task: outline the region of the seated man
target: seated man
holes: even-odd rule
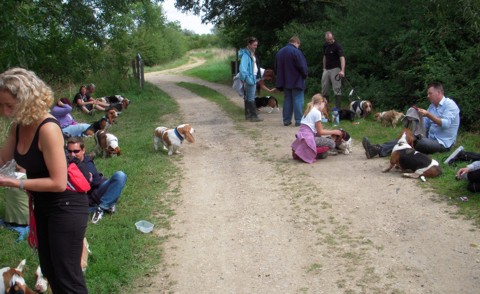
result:
[[[97,223],[103,216],[104,212],[115,213],[115,205],[119,198],[125,186],[127,178],[126,174],[122,171],[116,171],[110,179],[105,178],[102,174],[98,172],[92,159],[87,155],[85,155],[85,147],[83,139],[79,137],[72,137],[67,140],[67,155],[76,157],[76,158],[85,163],[90,175],[89,181],[92,189],[88,192],[90,208],[93,210],[92,223]]]
[[[467,179],[468,181],[467,189],[472,192],[480,192],[480,161],[476,161],[466,166],[468,167],[461,168],[458,172],[457,171],[456,178],[458,180]]]
[[[422,117],[426,136],[417,135],[415,143],[414,149],[425,154],[431,154],[439,152],[448,152],[455,143],[460,123],[459,110],[458,106],[452,99],[445,97],[442,84],[438,83],[433,83],[428,86],[427,90],[428,98],[431,103],[428,110],[417,108],[418,114]],[[381,157],[389,156],[397,142],[397,138],[383,144],[374,145],[370,143],[367,137],[363,137],[362,143],[366,153],[366,157],[369,159],[378,155]]]

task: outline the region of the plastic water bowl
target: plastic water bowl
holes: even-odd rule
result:
[[[151,223],[147,221],[143,220],[136,222],[135,225],[137,229],[144,233],[149,233],[153,230],[154,224]]]

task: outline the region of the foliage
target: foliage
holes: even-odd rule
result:
[[[260,40],[257,51],[263,67],[272,67],[275,53],[294,35],[298,35],[302,41],[301,47],[309,63],[310,76],[307,81],[309,94],[320,90],[322,48],[324,31],[332,31],[340,44],[344,47],[347,61],[347,78],[351,85],[344,83],[344,96],[354,87],[359,96],[373,101],[375,107],[380,110],[393,108],[403,110],[414,104],[427,106],[426,87],[432,81],[443,82],[446,96],[454,98],[461,108],[462,127],[469,129],[478,129],[480,118],[477,90],[480,86],[480,66],[477,61],[480,51],[480,1],[466,0],[453,1],[443,0],[424,1],[420,0],[392,1],[367,0],[363,1],[349,0],[330,1],[324,0],[305,1],[301,0],[286,1],[264,0],[259,1],[217,0],[211,1],[189,0],[177,0],[177,5],[185,10],[204,12],[204,20],[217,24],[219,36],[228,44],[237,48],[245,46],[243,40],[252,34]]]

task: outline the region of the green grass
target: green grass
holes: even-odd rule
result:
[[[177,112],[177,105],[165,94],[155,87],[146,85],[145,91],[125,93],[133,102],[120,116],[117,124],[112,126],[110,131],[118,137],[123,154],[118,157],[105,159],[101,158],[94,159],[99,171],[110,177],[115,170],[123,170],[128,176],[127,184],[117,205],[118,212],[113,215],[107,215],[96,225],[89,223],[86,235],[92,252],[89,259],[89,266],[86,272],[86,280],[90,293],[118,293],[132,285],[135,280],[142,277],[161,261],[162,249],[161,245],[165,238],[139,232],[134,225],[136,221],[144,219],[154,223],[156,229],[170,229],[169,219],[174,213],[171,204],[177,200],[179,183],[175,181],[176,168],[164,152],[154,152],[153,147],[152,134],[155,127],[162,124],[170,124],[161,119],[164,115]],[[2,247],[0,254],[0,262],[2,266],[17,265],[23,257],[27,259],[26,277],[28,285],[33,285],[33,275],[39,259],[28,246],[26,241],[16,243],[18,234],[9,230],[0,228],[0,240]],[[74,116],[80,121],[89,122],[100,117],[100,112],[94,118],[75,112]],[[4,217],[4,198],[0,196],[0,218]],[[93,138],[86,138],[87,149],[91,150],[94,145]]]

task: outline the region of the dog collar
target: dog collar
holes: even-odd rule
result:
[[[174,130],[175,135],[179,138],[182,143],[184,139],[182,136],[178,131],[176,127]]]

